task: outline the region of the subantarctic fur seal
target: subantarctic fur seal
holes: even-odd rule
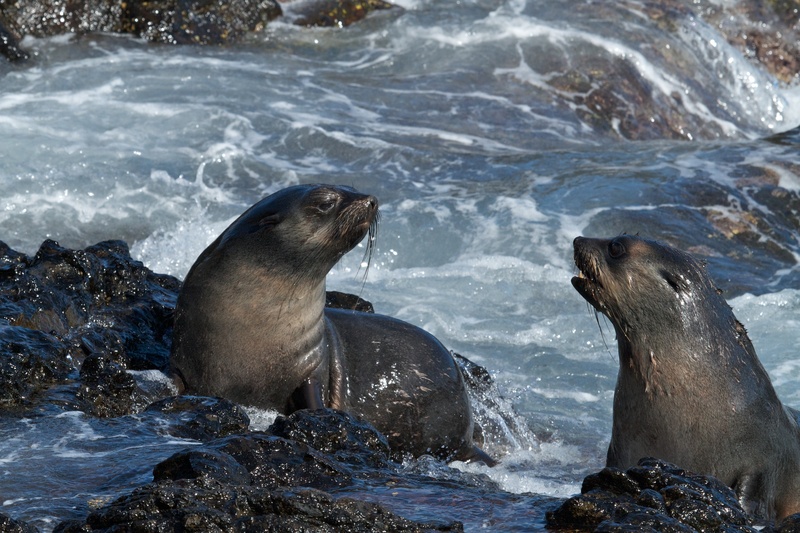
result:
[[[338,260],[376,228],[378,205],[376,198],[344,187],[325,185],[299,185],[276,192],[248,209],[202,252],[186,276],[177,304],[171,364],[190,392],[219,396],[244,404],[289,413],[297,409],[329,407],[353,413],[366,419],[385,435],[394,450],[419,456],[427,453],[443,459],[480,460],[492,465],[493,461],[473,443],[473,417],[463,377],[450,352],[436,338],[418,327],[384,315],[325,307],[325,277]]]
[[[755,515],[774,520],[800,511],[800,431],[797,412],[782,406],[744,328],[707,275],[704,266],[688,254],[663,244],[627,234],[609,240],[579,237],[574,240],[574,260],[581,274],[571,279],[574,287],[595,309],[608,317],[614,326],[618,343],[620,366],[614,398],[612,435],[606,465],[621,468],[633,467],[641,457],[657,457],[701,473],[714,475],[735,490],[744,508]]]

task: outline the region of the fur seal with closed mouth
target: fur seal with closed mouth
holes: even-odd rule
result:
[[[620,366],[614,398],[612,435],[606,465],[625,469],[636,465],[640,458],[650,456],[673,462],[684,468],[717,477],[735,490],[744,508],[760,518],[779,519],[800,511],[800,431],[797,412],[781,404],[744,328],[707,275],[704,266],[688,254],[660,243],[627,234],[611,239],[575,238],[574,259],[581,275],[571,279],[574,287],[595,309],[608,317],[614,326],[618,343]]]
[[[450,352],[434,337],[418,327],[387,316],[350,310],[326,308],[326,275],[340,258],[377,227],[378,200],[345,187],[325,185],[298,185],[281,190],[256,203],[228,227],[197,259],[186,277],[178,299],[170,365],[190,392],[223,397],[243,404],[289,413],[297,409],[330,407],[362,416],[384,434],[394,450],[415,455],[430,454],[442,459],[481,460],[491,465],[493,461],[473,443],[473,416],[463,377]]]

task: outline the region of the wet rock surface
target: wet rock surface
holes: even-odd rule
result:
[[[350,25],[361,20],[373,11],[391,9],[393,5],[383,0],[293,0],[282,2],[285,16],[293,23],[302,26],[320,26],[324,27],[331,26],[341,27]]]
[[[280,5],[274,0],[238,0],[231,2],[209,2],[202,0],[170,0],[119,2],[104,0],[94,0],[86,2],[75,2],[64,0],[21,1],[8,0],[0,3],[0,24],[17,42],[23,36],[44,37],[68,33],[106,32],[131,34],[153,42],[176,44],[220,44],[239,41],[246,33],[261,30],[269,21],[281,15]]]
[[[46,37],[69,33],[82,34],[102,32],[128,34],[156,43],[177,44],[220,45],[240,42],[249,34],[262,31],[267,24],[284,13],[277,0],[237,0],[230,2],[211,2],[204,0],[165,0],[121,2],[110,0],[93,0],[85,2],[76,2],[68,0],[5,0],[0,3],[0,53],[12,62],[27,59],[29,54],[19,45],[23,36]],[[394,6],[382,0],[296,0],[288,4],[290,13],[288,20],[301,26],[347,26],[365,18],[371,11],[388,9]]]
[[[105,355],[93,354],[84,359],[80,372],[80,385],[76,394],[81,410],[94,416],[103,417],[113,417],[125,415],[136,410],[136,405],[142,403],[143,399],[140,394],[133,376],[127,372],[124,362],[115,361]]]
[[[344,309],[348,309],[363,312],[373,313],[374,309],[371,303],[355,295],[353,295],[336,291],[326,291],[326,307]]]
[[[299,413],[288,417],[278,417],[270,429],[271,434],[285,439],[303,442],[321,452],[333,455],[337,460],[355,467],[363,467],[367,469],[375,467],[382,468],[388,465],[391,452],[387,439],[368,423],[349,414],[331,410],[318,410],[310,417],[308,412]]]
[[[168,432],[174,437],[204,441],[239,433],[246,432],[250,424],[250,419],[242,407],[226,399],[197,396],[181,395],[183,396],[171,396],[152,403],[143,411],[142,416],[161,417],[169,419]]]
[[[547,514],[547,527],[557,530],[611,532],[634,531],[691,532],[697,531],[752,532],[758,531],[777,532],[797,531],[793,528],[799,515],[792,515],[776,526],[764,527],[755,523],[741,507],[734,492],[714,477],[699,475],[682,469],[675,465],[652,458],[641,459],[637,466],[624,471],[614,468],[606,468],[585,478],[579,495],[569,498],[560,506]]]
[[[67,521],[55,529],[60,532],[133,530],[166,531],[194,530],[245,531],[462,531],[461,523],[449,521],[415,522],[396,515],[379,505],[344,497],[338,498],[326,491],[376,479],[379,484],[397,473],[400,465],[389,462],[387,440],[369,425],[347,414],[331,410],[299,411],[285,418],[279,417],[268,432],[229,436],[175,454],[154,467],[154,481],[89,514],[85,522]]]
[[[464,531],[458,524],[428,524],[409,521],[390,512],[378,505],[346,498],[336,499],[324,492],[308,489],[270,491],[249,487],[232,488],[212,482],[192,480],[169,483],[158,483],[144,487],[121,499],[102,510],[91,514],[85,524],[74,522],[61,524],[53,531],[63,533],[106,531],[296,531],[334,532],[343,531],[366,532],[383,532]]]
[[[7,533],[34,533],[38,532],[37,528],[23,522],[15,520],[4,514],[0,513],[0,531]]]
[[[131,258],[126,244],[120,241],[108,241],[80,250],[68,250],[51,241],[45,241],[34,257],[27,257],[0,243],[0,391],[0,407],[27,407],[33,404],[37,395],[50,386],[80,380],[82,384],[77,400],[86,410],[99,416],[118,416],[136,410],[135,384],[125,370],[164,369],[168,364],[172,316],[180,284],[174,277],[156,274]]]

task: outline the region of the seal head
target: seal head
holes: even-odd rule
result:
[[[378,206],[376,198],[346,188],[321,186],[290,186],[260,201],[240,216],[199,256],[187,275],[178,300],[171,363],[189,390],[208,395],[221,396],[244,404],[291,412],[292,396],[307,379],[318,378],[321,402],[326,403],[342,394],[341,369],[332,367],[340,362],[335,356],[339,346],[324,316],[325,294],[325,276],[339,258],[361,241],[376,221]]]
[[[715,476],[734,489],[746,510],[767,518],[781,518],[800,511],[800,433],[796,412],[782,406],[745,330],[706,273],[704,266],[690,255],[663,244],[635,236],[624,235],[611,239],[575,238],[574,261],[580,271],[571,284],[597,311],[608,317],[615,328],[619,352],[620,368],[615,392],[612,435],[607,458],[608,467],[631,468],[643,457],[657,457],[695,471]]]

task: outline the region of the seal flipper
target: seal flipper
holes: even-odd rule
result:
[[[294,391],[288,403],[288,411],[289,413],[302,409],[324,409],[326,406],[323,399],[322,386],[318,379],[309,377]]]
[[[458,459],[468,463],[475,462],[482,462],[489,467],[495,467],[499,462],[488,455],[488,454],[476,445],[473,445],[472,449],[467,451],[463,456],[458,458]]]

